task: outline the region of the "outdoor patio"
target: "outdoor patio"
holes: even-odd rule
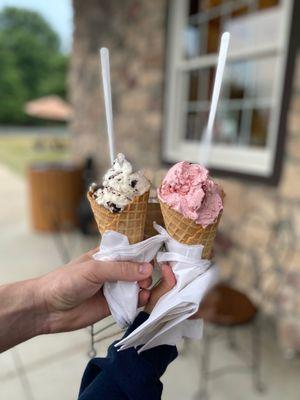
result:
[[[90,336],[87,328],[74,332],[38,337],[22,344],[0,355],[0,398],[7,399],[44,400],[56,398],[71,399],[76,397],[81,377],[88,359],[87,353],[89,349]],[[0,166],[0,209],[5,210],[1,215],[1,225],[7,227],[0,232],[1,273],[0,280],[4,283],[30,278],[46,273],[62,264],[53,234],[36,234],[30,229],[27,202],[27,190],[24,178],[11,172],[6,166]],[[211,383],[211,399],[225,400],[229,398],[233,400],[246,399],[263,399],[278,400],[284,397],[290,400],[298,400],[299,389],[300,359],[286,360],[278,350],[274,328],[271,322],[266,320],[263,324],[263,356],[262,375],[267,391],[263,394],[257,394],[253,389],[251,375],[244,373],[235,373],[222,376]],[[162,379],[165,384],[163,399],[182,399],[191,400],[197,398],[196,394],[199,387],[199,371],[201,343],[194,342],[183,348],[177,361],[172,364]],[[224,340],[216,343],[212,356],[212,367],[219,367],[223,365],[240,363],[234,352],[228,348]],[[75,233],[66,238],[73,247],[72,252],[74,256],[91,247],[92,241],[86,242]],[[113,327],[102,336],[117,333],[117,335],[104,339],[97,347],[98,355],[104,355],[109,344],[119,336],[117,327]],[[247,348],[249,331],[244,329],[239,332],[238,338],[243,348]],[[97,324],[102,327],[107,321]]]
[[[300,382],[300,55],[299,27],[300,3],[295,0],[163,0],[159,2],[145,1],[55,0],[48,2],[13,0],[0,0],[0,48],[2,61],[0,86],[0,286],[46,274],[98,245],[100,237],[86,194],[92,182],[98,183],[117,153],[122,152],[136,171],[142,168],[152,184],[145,228],[140,237],[147,238],[155,220],[164,223],[156,195],[168,168],[181,160],[206,166],[211,176],[225,191],[224,207],[211,223],[216,225],[222,213],[213,248],[213,261],[219,265],[221,282],[202,298],[198,312],[205,321],[203,340],[187,340],[178,346],[179,355],[163,375],[163,400],[299,400]],[[119,327],[109,317],[93,326],[71,332],[39,336],[0,353],[0,400],[31,400],[76,399],[84,370],[95,349],[98,356],[105,356],[109,345],[123,335]],[[225,31],[231,35],[211,142],[208,147],[203,133],[208,132],[210,111],[221,36]],[[106,113],[109,108],[104,106],[99,58],[99,48],[109,48],[109,73],[111,84],[114,140],[107,139]],[[198,207],[205,206],[208,197],[201,198]],[[220,296],[222,285],[227,289],[227,297]],[[90,332],[98,332],[94,344]],[[128,180],[133,190],[138,184]]]

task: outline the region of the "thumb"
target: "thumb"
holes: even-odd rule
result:
[[[161,265],[161,270],[162,278],[160,284],[156,287],[159,288],[160,295],[162,295],[171,290],[176,284],[176,278],[174,274],[170,265],[168,264],[165,264]]]
[[[82,264],[83,267],[86,273],[89,274],[89,278],[98,283],[106,281],[138,281],[146,279],[152,275],[153,268],[150,263],[141,263],[122,261],[101,261],[91,260]]]
[[[167,264],[163,264],[161,267],[161,272],[162,276],[161,280],[158,285],[154,287],[151,291],[150,297],[149,301],[146,306],[145,309],[146,312],[151,313],[156,304],[161,297],[172,289],[176,284],[176,278],[172,270],[171,266]]]

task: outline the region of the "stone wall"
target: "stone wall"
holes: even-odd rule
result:
[[[91,0],[73,0],[75,25],[73,50],[70,75],[70,89],[71,101],[75,108],[75,118],[71,126],[73,133],[73,153],[76,160],[81,160],[91,153],[100,161],[101,167],[106,167],[108,162],[106,130],[106,126],[103,108],[102,86],[100,82],[99,48],[103,46],[110,48],[112,92],[114,115],[114,123],[117,151],[124,151],[129,159],[140,165],[157,168],[160,160],[159,147],[162,125],[163,76],[166,9],[166,0],[139,1],[125,0],[121,2],[116,0],[105,1]]]
[[[296,65],[292,96],[288,120],[287,139],[282,178],[277,188],[273,188],[262,185],[251,184],[237,180],[225,179],[221,182],[227,194],[226,201],[226,206],[220,230],[231,239],[234,245],[225,258],[222,254],[218,254],[218,259],[224,278],[232,278],[236,285],[249,293],[251,297],[263,307],[264,311],[276,317],[280,342],[283,348],[290,351],[300,351],[300,181],[300,56]]]
[[[73,151],[75,158],[80,160],[89,154],[94,154],[104,168],[108,162],[105,122],[99,76],[98,47],[107,46],[111,51],[111,72],[115,130],[117,139],[117,149],[126,153],[129,159],[139,165],[156,170],[160,169],[160,141],[162,126],[163,79],[164,75],[166,0],[138,1],[123,0],[121,8],[119,1],[74,0],[75,20],[74,47],[70,78],[71,82],[71,96],[76,116],[72,126],[73,132]],[[289,115],[287,145],[281,182],[277,188],[231,179],[220,180],[226,192],[226,205],[220,228],[221,233],[233,242],[231,249],[217,252],[217,257],[224,279],[230,279],[263,307],[264,311],[277,318],[280,342],[285,349],[300,350],[300,172],[300,63],[297,64],[293,95]],[[156,184],[161,180],[162,170],[153,177]]]

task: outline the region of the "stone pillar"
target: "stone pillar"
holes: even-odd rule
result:
[[[145,1],[122,0],[122,2],[115,0],[73,0],[75,29],[69,81],[71,102],[75,111],[75,117],[71,125],[72,137],[72,152],[76,160],[81,160],[90,154],[94,155],[100,166],[105,168],[108,164],[108,151],[102,89],[100,78],[99,48],[103,46],[108,47],[110,51],[114,122],[117,151],[122,151],[132,161],[143,167],[157,167],[160,159],[159,149],[162,124],[163,77],[164,69],[164,47],[166,8],[166,0]]]

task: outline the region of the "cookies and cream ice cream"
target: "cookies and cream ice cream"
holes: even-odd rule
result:
[[[120,153],[117,156],[112,166],[104,176],[102,185],[92,184],[89,191],[98,204],[103,206],[113,213],[118,213],[124,210],[125,207],[137,196],[142,195],[150,189],[150,183],[144,175],[142,171],[133,172],[132,164],[125,158],[124,154]]]
[[[194,164],[184,161],[176,164],[169,170],[158,190],[158,196],[160,200],[168,205],[172,209],[178,212],[187,218],[204,227],[214,223],[223,208],[222,189],[209,176],[208,170],[204,167],[198,164]]]

